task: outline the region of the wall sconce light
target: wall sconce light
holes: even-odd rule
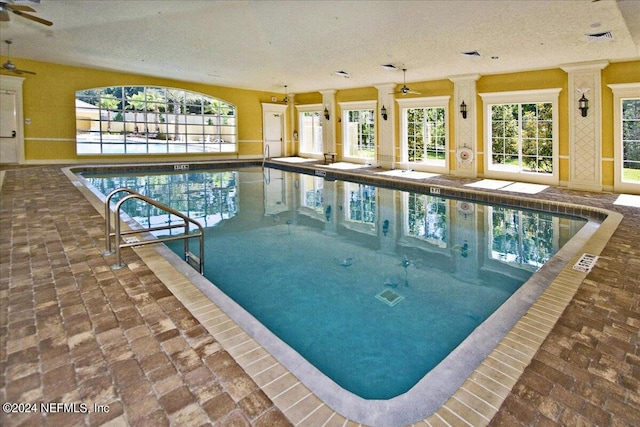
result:
[[[383,105],[381,109],[381,114],[384,120],[386,121],[388,117],[387,111],[385,106]]]
[[[462,103],[460,105],[460,112],[464,120],[465,119],[467,118],[467,106],[463,100]]]
[[[586,117],[589,106],[588,103],[589,103],[587,98],[585,96],[583,92],[582,95],[578,102],[579,106],[579,110],[581,110],[581,113],[582,117]]]
[[[328,110],[325,106],[324,111],[324,116],[326,120],[329,120],[330,119],[330,115]]]
[[[389,229],[389,220],[385,219],[383,222],[383,226],[382,228],[383,234],[385,237],[388,233]]]
[[[325,216],[328,223],[331,219],[331,212],[332,210],[331,205],[328,205],[325,211]]]

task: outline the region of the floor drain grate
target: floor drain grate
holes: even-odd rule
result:
[[[390,306],[394,306],[401,301],[404,297],[398,294],[391,290],[386,289],[376,295],[376,298],[381,301],[389,305]]]
[[[573,269],[587,273],[591,271],[592,268],[595,264],[598,258],[597,256],[592,254],[584,253],[576,263],[574,264]]]

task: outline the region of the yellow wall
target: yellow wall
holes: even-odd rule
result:
[[[365,101],[376,101],[378,97],[377,89],[373,87],[366,87],[362,88],[358,88],[342,90],[336,92],[336,103],[344,102]]]
[[[143,85],[173,87],[206,94],[226,101],[237,106],[238,128],[238,156],[260,155],[262,151],[262,102],[270,102],[272,96],[282,97],[282,94],[237,89],[124,73],[68,66],[22,59],[18,59],[20,68],[36,72],[36,76],[24,74],[23,89],[24,119],[30,119],[30,124],[24,124],[25,150],[25,161],[102,161],[137,160],[131,156],[77,156],[75,150],[75,91],[84,89],[120,85]],[[142,156],[145,161],[184,158],[194,160],[219,156],[211,153],[205,155],[199,154],[188,155]],[[2,74],[14,76],[14,74],[2,71]],[[3,63],[6,58],[0,58]]]
[[[294,98],[294,102],[301,105],[308,104],[321,104],[323,99],[321,93],[317,92],[309,93],[296,94]]]
[[[19,59],[20,68],[35,71],[37,75],[26,75],[23,88],[24,104],[24,117],[31,119],[31,123],[24,126],[25,138],[25,158],[26,162],[95,161],[136,161],[130,156],[76,156],[75,151],[75,91],[88,88],[118,85],[153,85],[180,88],[206,94],[236,104],[238,117],[238,157],[259,157],[262,152],[262,102],[271,102],[272,95],[282,99],[281,93],[253,91],[172,80],[132,74],[83,68]],[[562,88],[559,96],[559,178],[561,183],[569,181],[569,111],[568,75],[561,68],[535,71],[483,76],[476,83],[477,93]],[[606,188],[613,186],[613,140],[612,93],[607,84],[640,82],[640,60],[610,64],[602,70],[602,185]],[[417,97],[434,96],[450,96],[450,140],[455,141],[455,120],[459,120],[458,107],[454,104],[454,83],[447,79],[424,82],[412,82],[410,88],[422,93]],[[377,90],[371,87],[336,91],[336,102],[378,100]],[[482,99],[478,96],[476,101],[478,153],[483,151],[483,122]],[[297,105],[322,103],[322,95],[318,92],[295,94],[294,99]],[[171,159],[188,159],[219,158],[211,154],[195,155],[171,156]],[[399,118],[397,114],[394,129],[396,140],[395,154],[399,157]],[[291,107],[287,114],[294,114],[294,129],[287,129],[287,135],[298,128],[297,110]],[[167,160],[167,156],[143,156],[138,159],[147,161]],[[477,158],[479,177],[483,174],[482,155]],[[341,130],[339,125],[336,129],[337,142],[341,141]],[[340,117],[339,105],[335,113]],[[2,70],[2,74],[13,75]],[[288,118],[287,128],[292,122]],[[398,108],[394,105],[386,108]],[[0,58],[3,63],[7,58]]]

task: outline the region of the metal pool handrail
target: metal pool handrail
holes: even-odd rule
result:
[[[194,262],[201,275],[204,273],[204,230],[202,226],[199,222],[168,206],[128,188],[123,187],[114,190],[106,196],[105,203],[105,233],[106,249],[104,253],[108,255],[113,253],[111,246],[111,237],[115,236],[116,247],[115,248],[116,262],[111,268],[118,269],[123,267],[120,250],[125,247],[139,246],[167,241],[184,240],[184,253],[185,261],[195,269]],[[120,210],[123,203],[133,198],[141,200],[182,219],[185,223],[132,230],[122,231],[121,226]],[[184,227],[184,235],[150,239],[141,241],[121,243],[121,237],[124,235],[163,230],[167,230],[180,227]],[[125,196],[116,204],[114,212],[115,218],[115,232],[111,234],[111,214],[110,205],[112,197],[120,192],[126,192],[130,194]],[[189,240],[195,237],[199,237],[199,257],[189,251]],[[194,224],[198,229],[198,233],[189,233],[189,224]]]
[[[270,161],[270,145],[265,143],[263,155],[262,167],[264,167],[266,160],[269,159]]]

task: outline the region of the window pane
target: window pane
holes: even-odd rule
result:
[[[345,125],[345,133],[346,137],[345,144],[345,150],[348,156],[369,159],[375,158],[375,113],[373,109],[366,109],[362,110],[350,110],[346,111],[347,122]]]
[[[304,112],[300,114],[300,151],[305,152],[318,154],[323,152],[322,146],[322,124],[320,118],[320,111],[315,111],[313,112]]]
[[[157,87],[129,86],[90,89],[76,92],[76,134],[78,154],[145,154],[223,151],[228,152],[236,151],[236,134],[235,107],[231,104],[205,95],[182,90]],[[220,144],[223,139],[226,144],[225,149],[221,150]]]
[[[626,182],[640,183],[640,99],[626,99],[622,101],[622,132],[623,158],[622,165],[623,169],[622,180]]]
[[[375,225],[376,217],[376,191],[375,187],[361,184],[349,183],[345,183],[347,190],[348,203],[347,208],[347,214],[346,219],[351,222],[364,223]]]
[[[491,106],[492,165],[494,169],[540,173],[553,173],[553,154],[552,103],[529,103],[527,104],[504,104]]]
[[[422,194],[410,193],[408,199],[408,227],[407,234],[424,240],[441,248],[447,248],[447,200],[440,198]]]
[[[406,115],[407,137],[407,160],[410,162],[418,162],[445,166],[446,150],[446,136],[445,111],[444,107],[426,107],[424,108],[410,108],[403,111]]]

